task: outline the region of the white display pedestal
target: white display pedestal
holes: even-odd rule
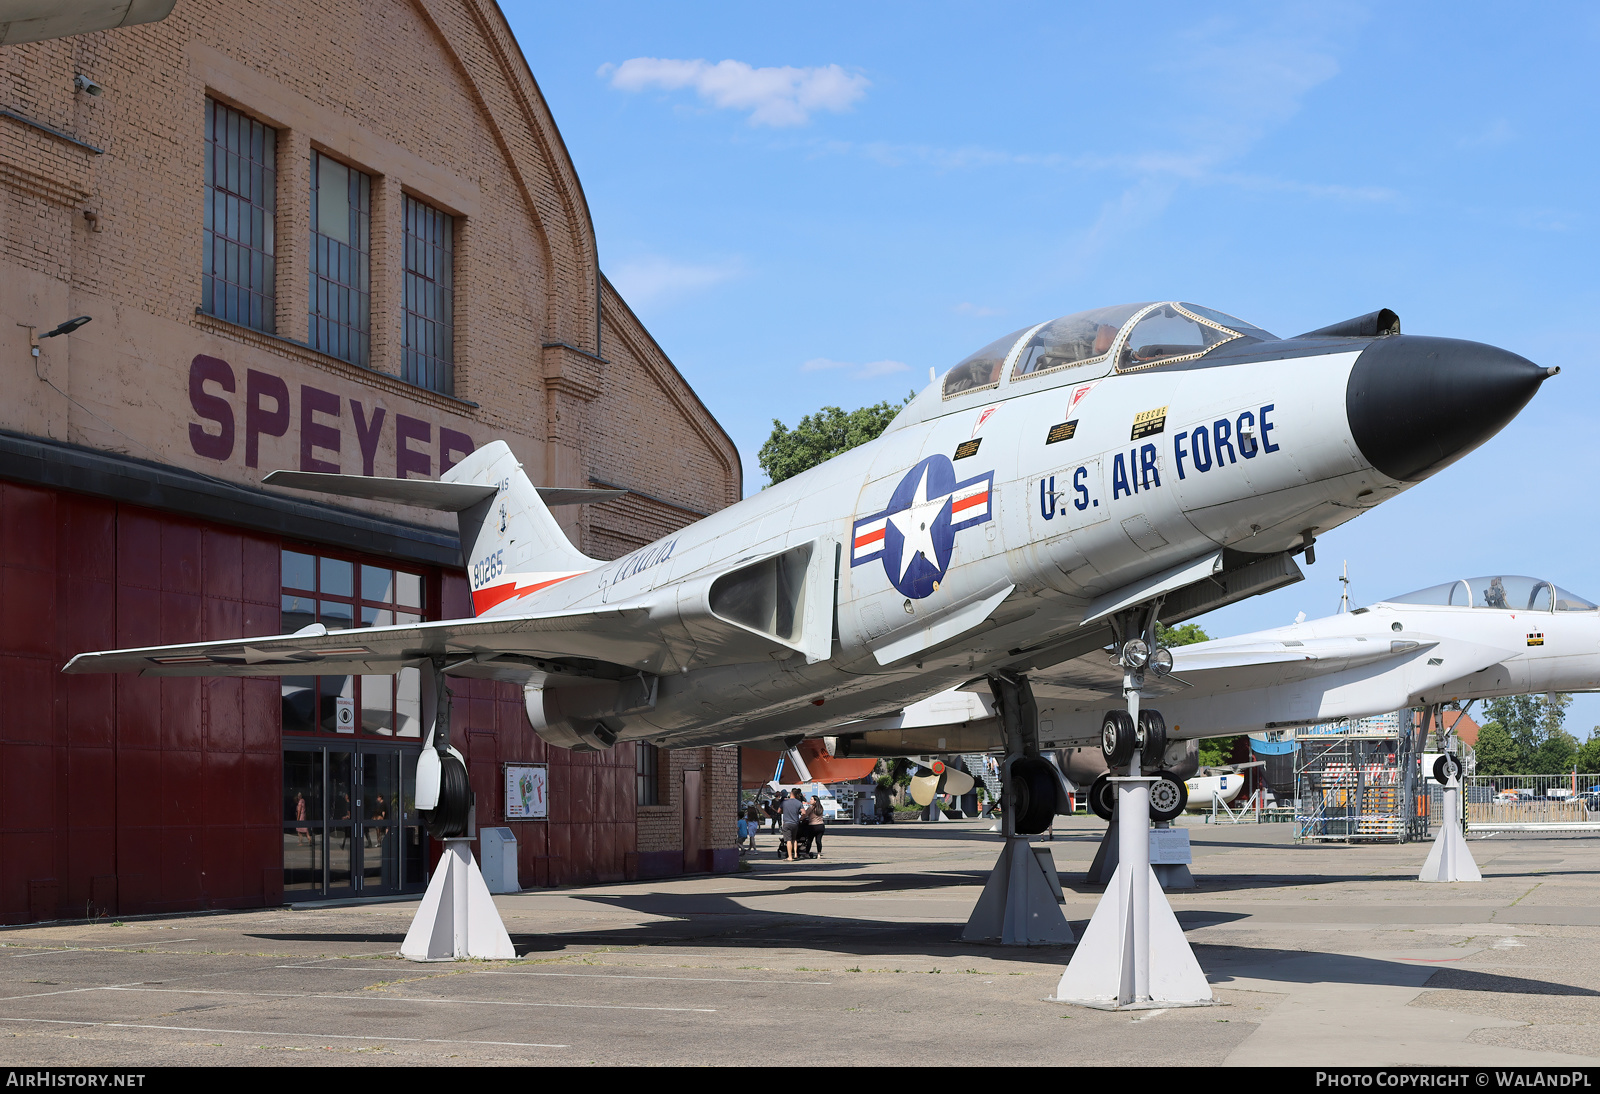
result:
[[[1447,784],[1444,794],[1443,822],[1419,876],[1421,882],[1482,882],[1482,877],[1468,846],[1462,828],[1459,784]]]
[[[1027,837],[1009,836],[962,934],[965,941],[996,941],[1004,945],[1068,945],[1077,940],[1064,916],[1059,901],[1059,879],[1050,877]]]
[[[469,838],[444,839],[445,849],[400,950],[401,955],[413,961],[447,961],[465,958],[512,959],[517,955],[471,851]]]
[[[1143,818],[1143,822],[1118,825],[1118,861],[1115,873],[1059,983],[1054,1000],[1103,1009],[1143,1009],[1214,1004],[1212,991],[1156,879],[1149,861],[1149,786],[1154,777],[1132,776],[1111,779],[1118,786],[1117,816]]]

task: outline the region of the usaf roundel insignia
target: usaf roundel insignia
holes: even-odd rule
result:
[[[858,566],[881,558],[887,575],[893,586],[908,598],[919,599],[930,596],[949,568],[957,531],[988,521],[992,513],[992,471],[958,483],[951,459],[942,454],[928,457],[909,470],[897,485],[885,510],[854,521],[851,566]]]

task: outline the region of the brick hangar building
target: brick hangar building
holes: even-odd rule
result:
[[[161,22],[0,49],[8,89],[0,116],[0,313],[0,922],[254,906],[304,899],[418,891],[435,854],[413,811],[409,785],[421,736],[417,675],[214,680],[62,675],[59,668],[77,651],[288,632],[313,620],[347,628],[472,614],[452,517],[263,488],[260,477],[277,468],[433,478],[482,442],[504,438],[539,485],[625,487],[625,498],[555,512],[584,552],[612,559],[738,499],[742,472],[733,444],[600,271],[586,201],[551,114],[498,6],[488,0],[322,0],[243,5],[184,0]],[[510,824],[518,838],[521,883],[533,886],[733,868],[737,750],[660,751],[644,744],[584,755],[546,746],[530,729],[516,685],[456,680],[454,740],[467,758],[481,824]],[[548,764],[548,818],[504,822],[505,763]],[[87,315],[81,330],[40,339],[67,318]]]

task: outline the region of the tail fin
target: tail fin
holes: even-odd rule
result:
[[[479,614],[497,605],[601,565],[574,548],[506,444],[497,440],[474,451],[440,478],[442,483],[497,487],[497,493],[458,512],[463,554],[473,592],[474,610]]]
[[[268,484],[457,512],[463,556],[477,614],[601,565],[574,548],[551,515],[539,489],[535,488],[504,441],[496,441],[474,451],[435,482],[314,473],[275,471],[263,479]],[[601,500],[622,492],[550,488],[553,504],[571,504]]]

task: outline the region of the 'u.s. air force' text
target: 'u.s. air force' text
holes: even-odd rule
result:
[[[1272,439],[1274,404],[1265,404],[1258,409],[1196,425],[1172,435],[1172,464],[1180,480],[1193,473],[1204,474],[1209,471],[1280,451],[1281,446]],[[1147,442],[1111,455],[1110,472],[1112,500],[1162,487],[1158,448],[1155,442]],[[1101,504],[1091,493],[1089,465],[1078,466],[1071,474],[1070,490],[1063,492],[1080,512]],[[1040,513],[1047,521],[1055,516],[1058,496],[1054,475],[1040,480]]]

